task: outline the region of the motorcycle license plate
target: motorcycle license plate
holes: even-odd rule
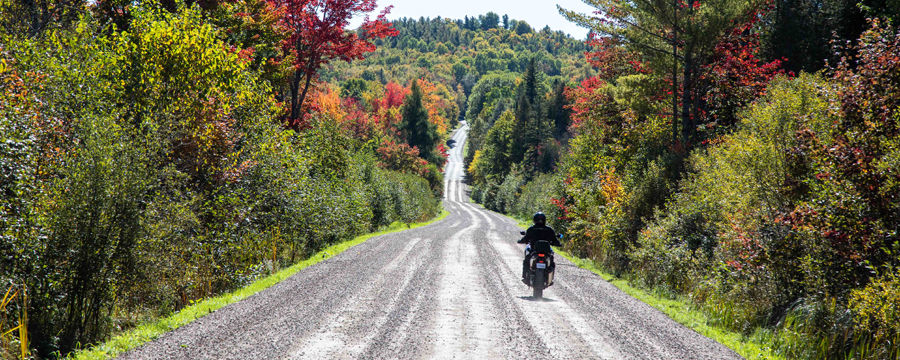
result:
[[[544,263],[537,263],[536,266],[536,268],[540,269],[544,269],[546,268],[546,264]]]

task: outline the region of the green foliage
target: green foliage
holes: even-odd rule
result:
[[[439,139],[435,125],[429,121],[429,116],[428,112],[423,105],[422,92],[417,82],[413,81],[411,87],[411,91],[404,101],[401,111],[402,121],[400,128],[407,142],[410,146],[418,148],[421,157],[427,160],[433,164],[441,164],[445,161],[436,151],[436,144]]]
[[[514,114],[510,111],[506,111],[490,128],[480,150],[476,151],[474,158],[467,172],[473,180],[473,184],[478,185],[489,182],[498,182],[506,176],[510,172],[513,162],[515,123]]]
[[[814,76],[805,75],[795,80],[779,79],[771,84],[768,95],[747,111],[739,130],[705,152],[698,152],[689,161],[695,173],[683,182],[681,190],[667,207],[667,215],[649,226],[640,239],[642,249],[638,254],[637,271],[653,286],[660,285],[682,292],[709,286],[725,294],[722,299],[762,314],[768,309],[790,303],[796,299],[800,275],[795,267],[800,260],[795,243],[786,237],[788,229],[777,223],[777,218],[789,205],[792,195],[784,185],[791,177],[789,149],[798,144],[794,134],[802,127],[823,129],[833,120],[829,111],[833,101],[826,82]],[[699,279],[705,272],[707,284],[703,286],[688,279]],[[708,268],[720,269],[714,277],[707,274]],[[654,274],[667,274],[667,278],[659,278]],[[746,282],[737,279],[754,279]],[[748,318],[751,323],[760,321]]]
[[[517,21],[515,27],[515,33],[519,35],[523,35],[528,34],[533,32],[532,28],[527,22],[523,21]]]
[[[900,309],[896,308],[900,301],[900,279],[896,272],[888,272],[886,275],[869,283],[865,288],[854,290],[851,295],[850,308],[858,316],[862,330],[867,332],[875,338],[883,341],[888,340],[893,336],[897,336],[900,331]]]
[[[77,22],[79,17],[86,12],[88,3],[81,0],[59,0],[47,1],[25,0],[1,0],[0,5],[0,29],[8,34],[29,37],[37,36],[48,30],[56,28],[66,28]]]
[[[474,120],[480,116],[484,109],[490,107],[499,100],[505,98],[513,98],[515,93],[516,77],[510,73],[497,73],[486,75],[479,80],[472,89],[469,95],[467,106],[466,119]],[[494,122],[490,121],[491,125]],[[497,120],[495,118],[490,120]]]
[[[558,178],[558,174],[550,173],[546,173],[538,176],[521,186],[519,192],[518,197],[513,201],[509,202],[510,206],[506,209],[506,213],[526,218],[538,211],[544,212],[548,217],[548,221],[552,224],[557,224],[560,216],[556,208],[551,206],[551,199],[556,196],[561,192],[562,181]]]
[[[488,14],[480,17],[466,17],[467,21],[441,18],[397,19],[391,23],[400,33],[395,37],[376,40],[377,49],[369,58],[349,63],[338,62],[326,65],[320,73],[321,80],[333,84],[339,84],[348,79],[359,77],[366,71],[384,75],[378,80],[385,84],[392,81],[405,84],[415,79],[425,79],[433,83],[441,83],[452,89],[462,86],[467,96],[482,76],[487,76],[492,72],[523,71],[530,58],[538,58],[538,68],[549,75],[561,75],[568,81],[577,81],[592,75],[594,71],[583,59],[582,55],[588,48],[586,44],[558,31],[534,32],[527,23],[511,20],[509,29],[503,28],[496,20],[495,15]],[[515,31],[515,26],[522,26],[521,34]]]
[[[36,291],[33,297],[33,304],[41,307],[32,311],[32,320],[38,329],[33,336],[47,336],[57,329],[61,329],[59,348],[64,351],[74,348],[76,342],[89,343],[99,340],[107,331],[109,318],[117,288],[122,288],[134,272],[133,250],[141,238],[141,200],[149,190],[152,171],[144,150],[121,139],[133,130],[119,125],[113,118],[82,118],[74,136],[81,140],[80,144],[61,159],[66,166],[55,170],[59,175],[48,186],[46,197],[37,200],[47,207],[38,226],[47,230],[46,248],[40,258],[43,263],[59,264],[43,275],[47,292]],[[39,328],[51,324],[56,328]]]
[[[353,98],[358,100],[362,99],[362,95],[368,90],[369,84],[365,80],[361,79],[347,79],[341,87],[341,97],[349,98]]]

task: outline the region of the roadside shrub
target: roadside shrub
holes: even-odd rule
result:
[[[517,201],[520,195],[521,188],[525,185],[525,181],[524,177],[513,172],[509,172],[504,179],[504,181],[499,185],[496,197],[491,205],[491,210],[503,213],[513,214],[513,208]]]
[[[443,197],[443,191],[444,175],[442,170],[436,164],[430,163],[426,167],[426,169],[423,177],[428,183],[431,189],[432,189],[433,197],[439,198]]]
[[[509,213],[525,218],[530,218],[536,211],[542,211],[547,215],[549,224],[554,225],[559,221],[559,216],[556,212],[555,206],[552,205],[551,199],[559,194],[561,190],[561,182],[558,175],[553,173],[548,173],[539,175],[532,180],[521,187],[520,195],[511,205],[509,209]]]
[[[852,290],[849,302],[849,307],[854,313],[856,322],[860,327],[860,331],[870,334],[874,343],[894,342],[900,335],[900,276],[895,271],[891,271],[870,282],[865,288]],[[894,349],[895,355],[898,349]]]
[[[39,225],[48,231],[40,261],[56,265],[42,271],[42,279],[32,295],[31,330],[35,339],[45,339],[53,334],[59,336],[58,348],[64,352],[74,348],[77,343],[92,343],[100,340],[110,331],[109,323],[118,289],[123,288],[135,273],[133,251],[142,234],[140,223],[142,205],[141,200],[149,190],[152,170],[142,149],[127,141],[123,142],[118,135],[129,131],[109,118],[82,119],[73,135],[80,139],[80,144],[63,157],[64,166],[55,170],[59,177],[50,182],[40,202],[42,215]]]
[[[710,261],[714,255],[721,263],[728,263],[736,272],[747,271],[760,265],[758,255],[749,259],[750,254],[777,243],[786,235],[773,235],[760,244],[762,234],[766,226],[773,227],[776,219],[790,204],[790,195],[783,185],[791,176],[789,165],[788,150],[797,143],[792,135],[804,125],[822,129],[831,119],[828,86],[823,80],[811,75],[804,75],[794,80],[778,79],[770,85],[769,94],[745,113],[744,121],[733,135],[725,136],[718,144],[694,154],[689,161],[694,172],[682,184],[682,190],[668,203],[666,215],[653,222],[640,238],[641,245],[648,245],[642,252],[647,269],[641,269],[642,275],[657,272],[649,259],[657,259],[664,268],[670,259],[664,251],[651,255],[649,249],[682,248]],[[714,265],[707,263],[700,271]],[[677,284],[668,284],[681,289]]]

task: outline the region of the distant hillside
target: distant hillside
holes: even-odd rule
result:
[[[535,58],[538,69],[551,80],[561,80],[565,83],[583,80],[595,74],[584,58],[584,52],[590,49],[583,41],[575,39],[561,31],[554,31],[546,27],[538,32],[524,21],[519,21],[492,13],[475,17],[467,17],[463,19],[431,18],[412,19],[402,18],[391,22],[400,33],[395,37],[375,41],[378,49],[363,60],[351,62],[334,62],[320,71],[321,80],[339,86],[348,80],[356,78],[385,84],[392,81],[405,85],[413,79],[426,79],[431,82],[442,84],[467,96],[481,77],[492,72],[523,72],[529,60]],[[460,105],[460,114],[465,114],[465,98],[456,100]]]

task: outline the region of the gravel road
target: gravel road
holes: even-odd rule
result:
[[[624,293],[597,276],[558,257],[556,284],[544,291],[544,301],[532,301],[529,288],[520,282],[523,245],[515,244],[520,230],[512,220],[468,203],[462,178],[462,151],[467,129],[466,125],[452,137],[456,141],[447,164],[444,207],[451,213],[443,220],[424,227],[376,237],[301,272],[264,291],[212,313],[121,356],[125,359],[741,359],[735,352],[669,319],[662,313]]]

